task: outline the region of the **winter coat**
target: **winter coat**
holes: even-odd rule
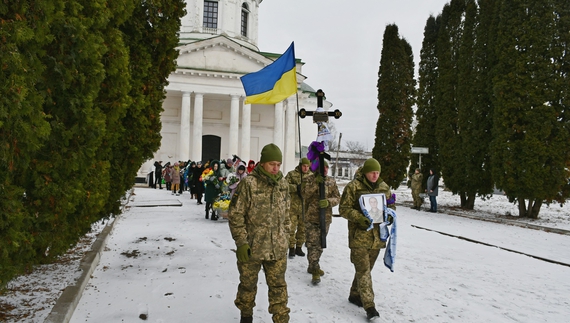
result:
[[[180,184],[180,168],[177,166],[173,166],[175,167],[171,168],[170,175],[172,184]]]
[[[303,196],[307,202],[308,205],[305,216],[305,222],[317,224],[320,224],[320,209],[319,205],[320,197],[320,185],[316,182],[317,177],[313,175],[309,177],[308,182],[303,187]],[[329,201],[329,206],[325,210],[325,220],[326,224],[332,223],[332,208],[340,203],[340,194],[335,179],[327,175],[324,182],[325,186],[325,198]]]
[[[423,175],[422,173],[414,173],[411,177],[411,187],[412,191],[416,192],[420,192],[422,191]]]
[[[205,168],[196,166],[196,167],[192,169],[193,175],[193,181],[196,195],[197,194],[202,194],[204,191],[204,183],[200,180],[202,173],[204,169]]]
[[[220,182],[216,183],[216,178],[219,182],[219,177],[221,177],[221,173],[219,169],[219,165],[220,165],[218,161],[213,161],[211,164],[212,169],[215,164],[218,164],[218,170],[214,171],[214,174],[208,178],[205,182],[205,195],[204,200],[208,203],[213,203],[218,196],[221,192],[221,187],[222,183]]]
[[[439,176],[438,176],[434,174],[428,177],[427,184],[427,192],[429,196],[438,196],[438,194]]]
[[[302,199],[297,190],[297,185],[301,185],[301,165],[298,165],[295,169],[288,172],[285,178],[289,184],[289,188],[291,199],[290,214],[302,214]],[[303,182],[307,183],[310,178],[315,176],[310,172],[305,173],[307,174],[303,174]],[[307,210],[307,205],[305,201],[305,213]]]
[[[261,261],[268,261],[286,258],[289,244],[290,218],[288,212],[290,201],[288,185],[280,171],[276,181],[272,179],[260,170],[259,166],[241,181],[230,203],[229,212],[229,225],[231,234],[237,247],[247,244],[251,247],[250,260]]]
[[[339,212],[342,217],[348,220],[348,230],[349,248],[355,248],[378,249],[385,248],[386,244],[380,240],[379,231],[379,223],[374,224],[374,229],[368,231],[359,227],[357,223],[357,219],[363,216],[359,201],[360,196],[366,194],[376,194],[383,193],[387,198],[391,196],[391,192],[389,186],[380,178],[374,183],[370,183],[362,172],[358,170],[353,180],[347,184],[344,190],[340,201]],[[389,204],[388,207],[395,209],[395,204]]]
[[[155,170],[154,169],[155,174],[158,174],[158,176],[162,177],[162,171],[163,167],[162,164],[157,161],[156,160],[154,164]]]

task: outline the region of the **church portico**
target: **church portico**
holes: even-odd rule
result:
[[[266,144],[273,143],[280,147],[283,153],[282,171],[285,173],[297,166],[299,155],[299,142],[306,148],[316,137],[316,126],[309,120],[299,121],[296,115],[297,108],[315,109],[316,103],[313,89],[304,83],[306,78],[302,73],[303,61],[296,59],[298,93],[275,105],[244,104],[245,94],[240,78],[246,74],[259,71],[274,62],[281,54],[260,52],[257,45],[258,17],[260,0],[218,0],[214,1],[200,0],[188,0],[186,5],[187,15],[181,20],[179,55],[176,61],[177,69],[169,75],[162,114],[161,146],[151,159],[141,167],[139,174],[144,177],[157,159],[166,162],[204,160],[210,158],[226,159],[236,155],[246,162],[251,159],[258,161],[261,150]]]

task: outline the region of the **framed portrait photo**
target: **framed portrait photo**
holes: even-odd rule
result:
[[[360,196],[359,200],[360,206],[363,211],[366,210],[370,216],[373,220],[373,223],[380,223],[384,222],[384,208],[386,205],[386,196],[382,192],[377,194],[365,194]]]

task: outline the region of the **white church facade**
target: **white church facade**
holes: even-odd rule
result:
[[[153,159],[147,161],[141,168],[139,175],[146,176],[155,160],[169,162],[193,160],[226,159],[236,155],[246,162],[251,159],[257,161],[264,145],[274,143],[281,148],[283,155],[282,172],[290,171],[297,165],[299,158],[299,132],[301,135],[301,145],[305,147],[316,139],[317,129],[310,118],[298,120],[297,109],[315,110],[317,103],[314,89],[304,83],[306,77],[302,73],[303,62],[296,58],[298,93],[275,105],[244,104],[245,96],[240,77],[251,72],[255,72],[272,63],[282,53],[265,53],[258,49],[258,10],[262,0],[187,0],[187,14],[182,20],[177,68],[168,78],[167,95],[163,103],[162,122],[162,142]],[[325,100],[323,108],[327,109],[332,105]],[[283,47],[284,52],[290,43],[286,42]]]

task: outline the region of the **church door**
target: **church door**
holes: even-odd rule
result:
[[[204,135],[202,138],[202,157],[203,163],[211,159],[216,160],[220,160],[221,142],[221,137],[213,135]]]

